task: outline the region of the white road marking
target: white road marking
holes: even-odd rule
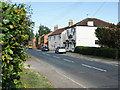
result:
[[[49,56],[51,55],[47,54],[45,55]]]
[[[40,50],[35,50],[38,51],[42,51]]]
[[[44,54],[46,53],[41,53]]]
[[[118,66],[116,63],[114,66]]]
[[[62,59],[65,61],[73,63],[75,62],[67,59]]]
[[[83,85],[77,82],[69,77],[65,75],[60,73],[61,72],[55,71],[58,73],[62,76],[70,80],[83,88],[88,88]]]
[[[86,67],[95,69],[100,71],[107,72],[107,70],[102,69],[91,66],[85,64],[81,64]]]
[[[59,58],[61,57],[54,56],[52,57]]]

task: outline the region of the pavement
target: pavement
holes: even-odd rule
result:
[[[31,64],[31,66],[30,68],[39,72],[48,78],[51,82],[56,88],[117,88],[118,86],[118,65],[118,61],[113,60],[109,60],[102,58],[94,57],[72,53],[67,52],[67,54],[55,54],[54,51],[44,52],[34,49],[33,50],[29,50],[25,52],[29,54],[33,57],[31,58],[25,62],[25,67],[27,64]],[[91,90],[95,90],[97,89],[93,89]],[[116,89],[115,89],[113,90],[118,90]]]

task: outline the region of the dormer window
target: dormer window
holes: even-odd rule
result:
[[[87,24],[89,26],[94,26],[94,22],[92,21],[88,21]]]

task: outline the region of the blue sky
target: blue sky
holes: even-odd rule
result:
[[[68,26],[68,23],[69,19],[72,19],[74,24],[88,17],[90,18],[96,18],[112,23],[117,24],[118,22],[118,2],[36,2],[32,1],[34,2],[25,2],[26,4],[31,5],[31,6],[33,10],[32,20],[35,22],[34,34],[35,33],[38,31],[40,24],[44,25],[50,28],[52,32],[54,29],[54,25],[58,25],[58,28],[60,28]],[[88,13],[88,16],[87,15]]]

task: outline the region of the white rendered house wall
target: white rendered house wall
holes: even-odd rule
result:
[[[66,30],[62,32],[61,35],[61,47],[62,47],[66,46],[62,43],[66,41]]]
[[[49,44],[49,49],[52,50],[54,50],[58,47],[56,46],[61,46],[61,34],[57,35],[49,36],[49,40],[48,38]]]
[[[97,27],[83,26],[77,26],[76,29],[76,46],[84,46],[95,47],[99,47],[99,45],[95,44],[95,40],[98,40],[96,36],[95,35],[95,31],[97,28]]]

